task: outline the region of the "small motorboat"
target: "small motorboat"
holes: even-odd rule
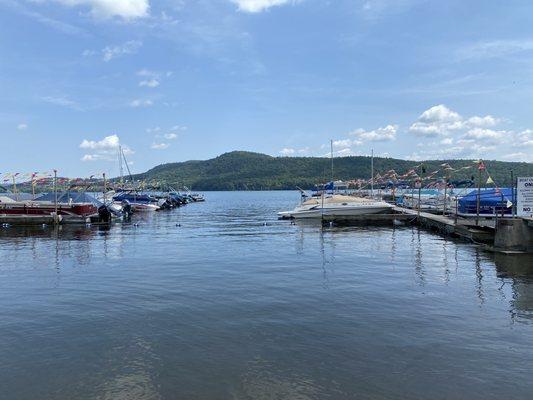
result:
[[[150,195],[133,192],[122,192],[112,197],[114,202],[121,202],[127,201],[131,207],[134,212],[157,211],[161,207],[157,204],[158,200]]]
[[[361,215],[382,213],[391,210],[393,206],[381,200],[376,200],[369,198],[365,198],[348,195],[334,194],[332,195],[324,195],[320,197],[312,197],[304,200],[301,204],[291,211],[286,211],[278,213],[278,217],[282,219],[294,219],[332,217],[340,218]]]

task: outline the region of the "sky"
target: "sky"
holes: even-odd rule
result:
[[[117,146],[122,146],[133,174],[167,162],[208,159],[233,150],[248,150],[278,156],[328,156],[331,138],[334,142],[334,156],[375,154],[381,156],[418,160],[423,159],[477,158],[533,162],[533,2],[526,1],[319,0],[0,0],[0,173],[49,171],[56,168],[61,176],[82,177],[104,173],[118,175]]]

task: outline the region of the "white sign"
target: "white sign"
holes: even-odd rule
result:
[[[524,217],[533,218],[533,177],[519,177],[517,180],[517,216]]]

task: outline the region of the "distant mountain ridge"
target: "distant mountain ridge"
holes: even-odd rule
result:
[[[163,182],[177,186],[185,186],[198,190],[264,190],[293,189],[297,186],[304,188],[311,188],[316,184],[330,179],[331,171],[331,159],[318,157],[275,157],[264,154],[244,151],[233,151],[208,160],[201,161],[195,160],[158,165],[144,173],[135,175],[135,179]],[[347,180],[361,178],[368,179],[371,174],[370,157],[360,156],[334,158],[334,179]],[[515,176],[533,176],[533,163],[520,162],[485,161],[486,168],[499,186],[508,186],[511,182],[511,169]],[[393,169],[402,174],[422,162],[388,158],[375,157],[374,162],[375,173],[383,173]],[[473,160],[431,160],[423,162],[428,172],[440,169],[440,165],[446,162],[455,168],[473,165]],[[452,175],[452,179],[468,179],[473,175],[477,177],[477,170],[473,168]]]

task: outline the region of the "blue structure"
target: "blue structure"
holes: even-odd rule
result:
[[[482,189],[480,195],[480,215],[484,216],[505,215],[512,215],[512,206],[508,208],[508,202],[513,202],[513,190],[510,188],[503,188],[501,189]],[[476,189],[460,199],[459,198],[458,210],[460,214],[468,214],[475,215],[477,212],[477,203],[478,193]]]

